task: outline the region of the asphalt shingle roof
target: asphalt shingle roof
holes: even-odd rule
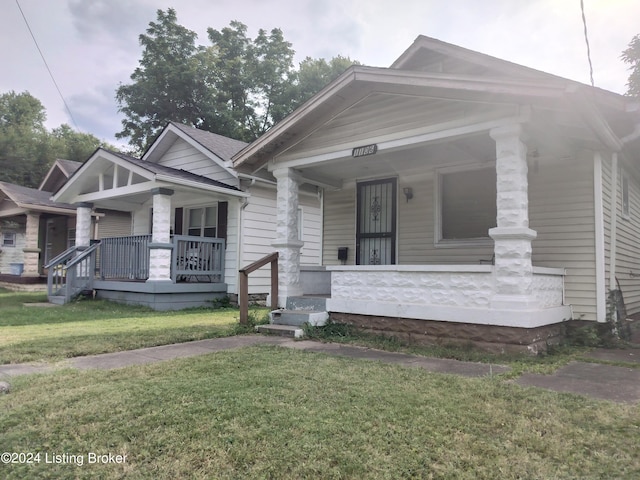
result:
[[[5,182],[0,182],[0,189],[4,192],[7,197],[17,204],[45,207],[63,208],[75,211],[76,207],[73,205],[65,203],[55,202],[50,199],[52,193],[45,191],[17,185]]]
[[[194,140],[225,161],[230,161],[235,154],[248,145],[246,142],[233,139],[220,135],[174,122],[169,123],[180,130]]]

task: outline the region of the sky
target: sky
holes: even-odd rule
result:
[[[306,57],[329,59],[340,54],[370,66],[387,67],[409,47],[418,35],[424,35],[490,55],[588,84],[591,79],[579,0],[174,0],[0,0],[0,93],[27,91],[42,102],[47,112],[46,126],[51,129],[66,123],[83,132],[90,133],[112,144],[124,146],[126,141],[114,139],[124,117],[117,110],[115,92],[119,85],[128,83],[142,53],[138,38],[155,19],[157,9],[175,8],[179,24],[198,33],[198,45],[208,45],[207,28],[222,29],[235,19],[248,26],[249,36],[254,39],[259,29],[280,28],[296,52],[296,65]],[[595,85],[617,93],[625,93],[629,67],[620,60],[620,55],[635,35],[640,34],[640,0],[583,0],[585,10]],[[19,9],[20,6],[58,87],[53,82]]]

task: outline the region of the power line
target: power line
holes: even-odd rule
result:
[[[70,109],[60,89],[48,64],[43,54],[35,37],[24,13],[20,5],[18,0],[16,0],[16,3],[29,32],[40,55],[48,72],[55,87],[77,131],[81,131],[80,130]]]
[[[585,14],[584,5],[584,1],[580,0],[582,18],[584,29],[584,34],[587,51],[587,56],[589,65],[591,85],[594,86],[593,67],[591,57],[590,46],[588,37],[587,24]]]

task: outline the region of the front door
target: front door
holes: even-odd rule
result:
[[[397,186],[395,178],[363,182],[357,183],[357,219],[356,242],[356,265],[388,265],[396,263],[395,255],[396,245],[396,194]]]

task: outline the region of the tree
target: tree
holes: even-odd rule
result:
[[[116,134],[116,138],[130,138],[129,142],[140,153],[148,146],[168,121],[174,121],[198,126],[202,121],[202,111],[208,108],[208,96],[207,85],[199,75],[201,71],[195,41],[197,37],[196,33],[178,24],[175,10],[170,8],[166,12],[157,10],[157,22],[150,22],[149,27],[139,38],[143,51],[139,66],[130,77],[133,83],[126,85],[120,85],[116,92],[116,98],[120,110],[127,117],[122,122],[123,130]]]
[[[61,158],[83,162],[97,147],[102,146],[115,150],[116,148],[101,141],[91,134],[75,132],[66,123],[49,132],[44,125],[46,118],[46,111],[41,102],[27,92],[18,94],[11,92],[0,95],[0,180],[30,187],[37,187],[45,174],[56,159]]]
[[[216,94],[216,115],[224,121],[219,126],[211,120],[210,127],[217,132],[248,141],[254,140],[291,111],[293,91],[291,87],[295,78],[295,72],[293,68],[293,51],[290,43],[286,41],[280,29],[272,29],[269,34],[264,30],[260,29],[255,40],[246,37],[247,26],[238,21],[232,21],[230,26],[219,31],[209,28],[208,33],[212,46],[207,49],[212,59],[212,84]]]
[[[244,141],[252,141],[264,133],[353,63],[348,58],[337,57],[329,61],[307,58],[296,72],[293,63],[294,51],[280,29],[260,30],[254,40],[247,35],[247,26],[237,20],[221,30],[208,29],[209,46],[197,46],[195,33],[178,24],[175,9],[157,10],[157,18],[140,38],[143,51],[139,66],[131,76],[132,83],[118,87],[116,94],[120,112],[124,113],[123,130],[115,135],[119,138],[129,138],[129,143],[137,153],[142,153],[153,141],[168,121],[175,121]]]
[[[626,94],[632,96],[640,96],[640,34],[633,37],[627,49],[623,51],[621,57],[624,62],[630,65],[629,69],[631,70],[627,85],[628,89]]]
[[[324,59],[314,59],[310,57],[306,57],[300,64],[298,75],[296,98],[296,106],[298,106],[319,91],[353,65],[359,64],[359,62],[353,61],[348,57],[338,56],[333,58],[328,62]]]
[[[46,116],[44,107],[40,101],[27,92],[17,94],[13,91],[0,95],[0,180],[32,187],[37,186],[41,175],[47,164],[47,133],[44,123]]]

